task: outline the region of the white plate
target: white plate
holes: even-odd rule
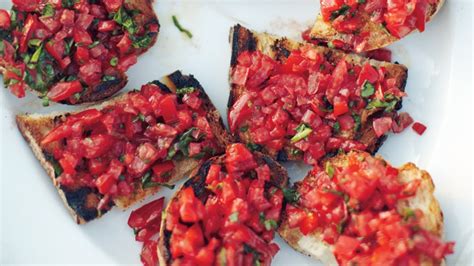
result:
[[[471,0],[457,1],[449,0],[423,34],[415,33],[390,47],[396,60],[408,66],[409,74],[407,89],[409,96],[404,102],[403,110],[428,126],[426,133],[420,137],[410,129],[399,135],[391,135],[379,153],[396,165],[411,161],[430,172],[436,184],[436,194],[444,211],[446,239],[456,241],[455,254],[448,257],[448,265],[472,265],[473,260],[472,179],[472,77],[472,16],[473,12]],[[0,93],[1,145],[0,169],[1,195],[1,264],[72,264],[139,264],[140,244],[134,241],[133,233],[126,224],[130,210],[122,212],[115,209],[101,219],[82,226],[76,225],[66,210],[50,180],[20,135],[14,122],[14,115],[21,112],[44,112],[71,109],[60,105],[42,108],[39,100],[32,95],[20,101],[3,89]],[[157,44],[130,70],[127,89],[138,88],[142,84],[160,77],[177,69],[193,74],[202,84],[221,113],[225,116],[228,93],[227,75],[230,58],[230,49],[228,43],[228,29],[237,22],[250,28],[298,38],[299,34],[311,24],[319,7],[317,0],[281,1],[197,1],[161,1],[155,4],[162,26]],[[281,250],[274,259],[274,265],[308,265],[312,263],[310,259],[290,249],[278,238]],[[171,15],[177,15],[181,23],[192,31],[194,38],[189,40],[176,30],[171,21]],[[305,174],[304,169],[297,165],[290,165],[290,176],[295,180]],[[0,7],[10,8],[10,0],[0,0]],[[172,191],[164,189],[157,197],[170,195]]]

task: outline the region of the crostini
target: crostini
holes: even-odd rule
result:
[[[321,261],[326,265],[440,265],[445,256],[453,252],[454,242],[442,242],[443,232],[443,216],[438,202],[434,196],[434,184],[429,174],[410,162],[397,169],[379,157],[374,157],[364,152],[350,152],[327,160],[322,168],[316,167],[301,181],[295,184],[293,192],[294,196],[287,206],[283,223],[279,230],[281,237],[294,249]]]
[[[137,62],[137,57],[147,51],[156,41],[160,25],[150,0],[102,0],[98,1],[76,0],[53,1],[37,0],[13,0],[13,6],[10,13],[0,9],[0,71],[3,76],[5,85],[17,97],[25,97],[25,89],[30,89],[43,99],[43,104],[47,105],[50,101],[68,104],[76,104],[99,101],[109,97],[124,87],[127,82],[126,70]]]
[[[199,83],[193,76],[187,76],[178,71],[164,78],[163,82],[155,81],[143,86],[140,91],[133,91],[117,97],[98,106],[74,113],[58,113],[46,115],[32,114],[18,115],[16,120],[19,129],[43,167],[51,178],[61,197],[77,223],[84,223],[101,216],[115,205],[121,208],[125,208],[156,191],[162,186],[169,186],[186,175],[198,165],[200,161],[224,152],[226,145],[232,141],[225,128],[222,119]]]
[[[325,157],[332,156],[340,150],[348,151],[353,149],[364,150],[374,154],[381,145],[390,131],[399,132],[409,125],[406,113],[398,114],[397,110],[401,108],[407,77],[407,68],[402,65],[373,60],[356,55],[325,47],[295,42],[286,38],[279,38],[268,34],[254,32],[236,24],[231,30],[232,54],[230,76],[231,89],[228,105],[228,120],[231,132],[238,139],[252,148],[263,152],[281,161],[302,159],[309,164],[316,164]]]
[[[359,52],[368,51],[384,47],[402,38],[416,30],[423,32],[426,24],[438,13],[445,0],[360,0],[356,1],[340,0],[329,1],[327,0],[320,0],[321,12],[312,28],[310,29],[309,36],[313,41],[321,41],[329,46]]]
[[[242,143],[228,145],[225,155],[212,158],[203,164],[170,200],[163,217],[158,248],[159,265],[270,265],[272,258],[280,248],[272,241],[276,229],[280,223],[283,206],[284,190],[289,182],[286,170],[268,156],[257,152],[252,154]]]

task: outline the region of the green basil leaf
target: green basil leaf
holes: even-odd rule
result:
[[[188,38],[192,38],[193,37],[192,33],[188,30],[182,27],[177,18],[174,14],[172,17],[172,19],[174,24],[179,31],[185,34]]]
[[[370,82],[366,81],[363,86],[361,93],[361,96],[365,98],[367,98],[371,96],[375,93],[375,87]]]

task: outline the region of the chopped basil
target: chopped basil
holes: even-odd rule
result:
[[[290,154],[294,156],[298,156],[304,153],[300,150],[296,148],[292,148],[290,151]]]
[[[246,126],[244,126],[240,127],[239,131],[243,133],[248,131],[249,127],[247,124]]]
[[[170,160],[173,159],[174,155],[175,156],[177,152],[177,150],[174,145],[170,148],[169,149],[167,155],[166,160]]]
[[[331,179],[332,178],[333,178],[335,172],[334,168],[330,162],[328,160],[325,164],[325,171]]]
[[[39,39],[31,39],[28,41],[28,45],[31,47],[39,47],[37,46],[41,45],[42,41]]]
[[[55,12],[55,10],[52,5],[48,3],[48,4],[45,5],[42,11],[42,16],[45,17],[49,17],[54,16]]]
[[[88,48],[91,49],[96,47],[101,43],[98,41],[94,41],[92,44],[88,45]]]
[[[62,0],[62,7],[65,8],[72,8],[77,1],[78,0]]]
[[[344,232],[345,226],[345,221],[340,222],[337,226],[337,231],[340,235],[341,234]]]
[[[135,39],[132,44],[134,48],[145,48],[149,46],[150,46],[151,42],[152,42],[152,38],[148,35],[143,35],[145,36],[135,38]]]
[[[63,170],[59,163],[51,154],[45,153],[44,153],[46,160],[53,166],[55,177],[56,178],[60,176],[62,174]]]
[[[37,63],[43,50],[43,46],[41,44],[36,50],[32,56],[31,57],[30,62],[33,63]]]
[[[340,9],[333,12],[332,13],[330,17],[331,20],[333,20],[342,15],[345,15],[350,9],[349,5],[343,4]]]
[[[47,96],[43,96],[45,97],[42,97],[42,105],[45,107],[49,106],[50,102],[49,103],[49,98]]]
[[[113,81],[117,79],[115,76],[105,75],[104,77],[103,75],[102,81]]]
[[[328,48],[332,48],[331,49],[335,48],[335,47],[332,41],[329,41],[327,44]]]
[[[178,29],[181,32],[185,34],[188,38],[192,38],[193,37],[192,33],[188,30],[182,27],[177,18],[174,14],[172,17],[172,19],[174,24]]]
[[[128,14],[124,7],[121,7],[114,16],[113,18],[115,22],[124,27],[130,34],[134,35],[137,31],[138,30],[137,27],[130,14]]]
[[[132,121],[132,122],[136,122],[140,120],[140,121],[144,122],[145,120],[145,116],[141,113],[139,113]]]
[[[110,65],[114,67],[117,66],[118,62],[118,58],[117,57],[113,57],[110,61],[110,63],[109,61]]]
[[[340,124],[339,122],[335,122],[333,125],[333,130],[334,134],[338,134],[339,133],[341,128],[340,129]]]
[[[221,248],[221,249],[218,254],[217,257],[217,261],[219,266],[225,266],[227,265],[226,254],[226,250],[225,248]]]
[[[355,124],[354,125],[354,129],[357,133],[360,130],[361,126],[361,117],[358,115],[354,113],[353,115],[352,113],[352,116],[354,120]]]
[[[357,3],[359,4],[363,4],[367,1],[365,0],[357,0]]]
[[[123,154],[119,157],[119,161],[123,163],[125,160],[125,155]]]
[[[239,220],[238,217],[239,213],[237,212],[233,212],[229,217],[229,221],[234,223],[238,221]]]
[[[126,177],[125,176],[121,174],[120,176],[119,174],[119,179],[120,181],[124,181]]]
[[[160,186],[166,187],[170,189],[174,189],[174,185],[164,184],[166,183],[153,182],[152,180],[152,176],[151,171],[146,172],[144,175],[141,179],[142,186],[144,189],[147,188],[155,187]]]
[[[414,210],[409,208],[405,208],[402,215],[404,220],[406,221],[410,219],[410,218],[415,216],[415,214]]]
[[[294,143],[299,141],[307,137],[312,131],[312,129],[308,126],[306,124],[302,123],[296,128],[297,134],[292,137],[291,139],[291,143]]]
[[[82,96],[81,93],[77,92],[79,93],[75,93],[73,96],[76,101],[78,101],[81,97]]]
[[[194,128],[191,128],[182,134],[177,144],[178,149],[186,156],[190,155],[189,154],[188,148],[190,143],[195,139],[192,136],[193,131],[197,128],[192,127]]]
[[[274,229],[276,229],[278,226],[277,222],[275,220],[271,219],[265,219],[264,224],[265,229],[268,231]]]
[[[283,188],[282,190],[285,198],[287,202],[291,203],[295,203],[299,200],[300,196],[299,192],[296,189],[292,188]]]
[[[246,144],[247,148],[251,150],[252,151],[259,151],[263,148],[260,145],[250,142]]]
[[[363,84],[362,92],[361,90],[361,96],[365,98],[367,98],[371,96],[375,93],[375,90],[374,85],[367,81]]]
[[[182,95],[194,92],[195,90],[195,88],[193,87],[186,87],[182,88],[179,88],[176,90],[176,94],[181,95]]]

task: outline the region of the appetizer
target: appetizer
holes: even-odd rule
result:
[[[284,38],[278,38],[267,34],[253,32],[237,24],[231,29],[232,54],[230,76],[231,90],[228,105],[228,120],[231,132],[241,141],[253,149],[261,151],[281,161],[302,159],[309,164],[316,164],[325,157],[332,156],[341,150],[346,152],[355,149],[375,153],[385,140],[389,131],[400,132],[412,122],[411,118],[405,113],[398,114],[401,104],[407,77],[407,68],[402,65],[372,60],[353,54],[348,54],[331,48],[300,43]]]
[[[321,261],[326,265],[440,265],[444,257],[453,252],[454,243],[442,241],[443,227],[443,217],[439,204],[435,198],[433,181],[428,173],[419,169],[413,164],[409,163],[397,169],[393,167],[381,158],[360,151],[339,155],[326,161],[323,167],[315,167],[303,181],[296,183],[292,199],[287,206],[284,221],[279,229],[280,236],[294,249]]]
[[[288,177],[285,169],[269,157],[260,153],[252,153],[242,144],[238,143],[227,146],[225,155],[213,158],[203,164],[175,195],[170,201],[166,209],[162,223],[158,249],[159,265],[270,265],[272,258],[280,248],[273,241],[274,233],[280,222],[283,206],[284,190],[287,185]]]
[[[316,22],[310,30],[309,35],[311,39],[325,43],[330,47],[336,47],[342,49],[358,52],[368,51],[384,47],[404,37],[415,30],[423,33],[426,23],[431,20],[440,9],[445,0],[360,0],[356,1],[342,0],[321,0],[321,15],[318,15]]]
[[[25,90],[30,89],[43,99],[43,104],[48,105],[49,101],[73,104],[98,101],[109,97],[124,87],[127,82],[126,70],[137,62],[137,57],[149,49],[156,41],[159,29],[159,23],[149,0],[101,0],[97,1],[77,0],[50,1],[42,0],[13,0],[13,6],[10,13],[0,9],[0,71],[3,76],[5,84],[13,94],[20,98],[25,96]]]
[[[51,178],[61,197],[77,223],[84,223],[101,216],[115,205],[124,208],[155,192],[162,186],[169,186],[184,177],[198,165],[200,161],[213,155],[222,153],[227,143],[231,142],[220,116],[198,81],[191,76],[185,76],[178,71],[165,78],[164,83],[157,81],[142,86],[141,90],[129,92],[102,104],[79,112],[46,115],[32,114],[18,115],[16,120],[19,129],[43,167]]]

